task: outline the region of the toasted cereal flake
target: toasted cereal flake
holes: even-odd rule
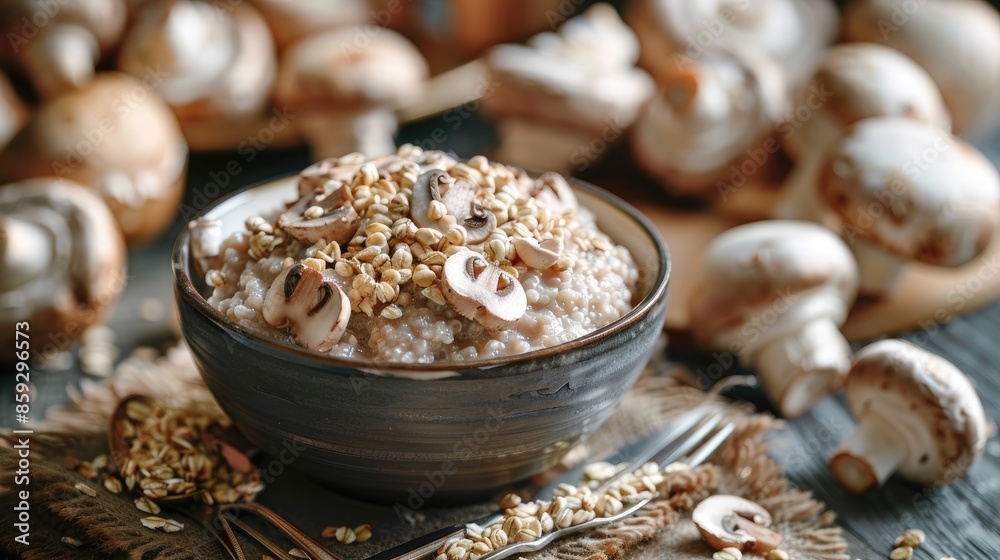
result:
[[[81,483],[76,483],[74,487],[77,490],[82,493],[92,497],[96,497],[97,493],[95,489],[85,484]]]

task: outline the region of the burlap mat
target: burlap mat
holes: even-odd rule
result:
[[[71,395],[71,407],[52,413],[33,439],[31,503],[31,547],[25,548],[13,540],[17,533],[9,522],[0,527],[0,548],[29,560],[116,558],[169,560],[229,558],[218,543],[195,521],[167,511],[161,514],[186,522],[186,529],[173,535],[144,529],[138,519],[147,515],[135,509],[128,496],[111,494],[92,481],[98,497],[94,498],[73,489],[84,478],[62,465],[65,454],[86,458],[102,451],[106,419],[120,398],[137,392],[176,403],[209,398],[186,349],[182,345],[156,361],[135,358],[124,361],[112,379],[103,383],[86,382],[79,393]],[[795,559],[847,560],[846,545],[829,512],[808,493],[790,488],[779,467],[768,457],[767,433],[781,427],[772,417],[750,414],[735,406],[730,408],[740,427],[713,459],[713,464],[671,477],[671,493],[624,522],[572,537],[528,557],[532,560],[705,559],[713,552],[701,541],[688,513],[699,500],[714,493],[737,494],[756,501],[772,512],[777,528],[785,537],[782,547]],[[345,560],[360,559],[437,528],[481,516],[493,509],[490,502],[455,508],[421,510],[415,518],[405,519],[392,509],[340,497],[290,471],[272,481],[259,500],[320,541]],[[704,395],[662,375],[663,364],[652,364],[648,375],[643,378],[605,426],[588,442],[566,458],[571,463],[608,453],[624,443],[661,427],[667,420],[703,401]],[[346,545],[319,538],[325,525],[355,525],[371,522],[374,536],[369,543]],[[0,448],[0,485],[12,482],[17,459],[11,449]],[[9,512],[17,499],[8,486],[0,486],[0,508]],[[250,558],[260,558],[263,551],[242,540]],[[83,542],[79,548],[62,542],[64,536]]]

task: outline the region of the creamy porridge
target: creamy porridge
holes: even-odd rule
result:
[[[401,363],[458,362],[514,355],[570,341],[619,319],[632,308],[638,273],[630,254],[597,229],[592,213],[580,206],[564,178],[552,173],[533,180],[520,169],[493,163],[479,155],[462,164],[442,153],[404,145],[396,155],[367,160],[356,154],[315,164],[299,175],[299,199],[270,215],[246,217],[246,230],[220,240],[218,223],[192,221],[192,251],[213,289],[209,303],[242,326],[338,357]]]

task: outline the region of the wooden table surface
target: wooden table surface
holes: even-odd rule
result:
[[[887,558],[893,538],[908,528],[922,528],[928,535],[928,543],[914,556],[919,560],[953,556],[960,560],[1000,558],[1000,441],[991,440],[985,455],[966,479],[948,487],[921,489],[893,479],[881,490],[865,497],[849,496],[837,489],[825,465],[832,449],[853,427],[841,397],[827,399],[807,416],[789,423],[789,429],[775,436],[776,454],[792,481],[802,489],[811,490],[837,512],[851,544],[852,558]],[[1000,302],[980,312],[926,332],[906,334],[906,338],[950,360],[975,380],[989,417],[1000,418],[1000,308]],[[180,221],[159,241],[130,255],[129,289],[109,320],[124,355],[135,345],[166,345],[172,336],[166,323],[139,319],[141,302],[155,298],[168,310],[172,304],[169,250],[181,225]],[[226,183],[223,192],[302,169],[310,161],[305,149],[263,149],[248,162],[249,155],[230,152],[191,155],[185,211],[200,209],[218,189],[211,183]],[[449,121],[434,119],[405,127],[399,140],[451,151],[464,158],[487,149],[495,141],[492,129],[473,114],[456,127]],[[46,407],[63,403],[67,384],[78,383],[81,374],[75,366],[63,372],[50,371],[34,377],[39,394],[33,414],[37,415]],[[670,355],[707,380],[713,360],[686,347],[669,349]],[[0,389],[0,426],[12,425],[12,380],[5,376]],[[1000,137],[988,143],[993,161],[1000,161]],[[767,407],[759,394],[743,395]],[[727,368],[726,374],[738,372],[735,368]]]

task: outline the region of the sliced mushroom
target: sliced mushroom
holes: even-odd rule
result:
[[[414,186],[410,202],[412,219],[418,226],[430,228],[446,233],[448,228],[439,220],[432,220],[428,214],[432,202],[437,201],[444,205],[449,215],[453,215],[466,230],[467,243],[478,243],[484,241],[497,226],[496,216],[481,205],[476,199],[477,189],[475,184],[463,178],[454,178],[444,171],[437,169],[432,169],[420,175]]]
[[[572,189],[563,176],[554,172],[546,172],[535,180],[533,196],[539,204],[546,208],[553,215],[564,215],[568,213],[575,213],[578,207],[578,202]]]
[[[772,519],[768,511],[756,503],[736,496],[728,495],[715,495],[704,500],[693,510],[692,519],[707,544],[716,550],[727,548],[734,548],[759,554],[764,554],[777,548],[783,538],[780,534],[769,529]]]
[[[558,260],[562,254],[564,243],[562,238],[558,237],[540,242],[533,238],[514,237],[512,241],[518,256],[529,267],[542,270],[553,266]]]
[[[278,219],[278,225],[294,238],[311,245],[321,239],[342,244],[348,243],[357,231],[361,221],[351,202],[350,189],[340,188],[325,196],[313,193],[302,198]],[[305,216],[304,213],[313,206],[323,209],[323,213],[318,216]]]
[[[489,263],[480,254],[463,249],[447,259],[444,265],[442,276],[441,291],[449,306],[461,315],[478,322],[488,329],[495,330],[502,330],[515,324],[524,314],[527,308],[527,300],[525,292],[518,280],[498,267]]]
[[[221,254],[222,238],[222,221],[200,218],[189,222],[188,227],[190,234],[190,251],[200,274],[204,275],[210,269],[217,268],[217,257]]]
[[[348,297],[333,279],[310,267],[297,263],[283,270],[274,281],[266,294],[262,309],[263,318],[268,324],[277,328],[286,328],[300,346],[315,350],[328,350],[338,343],[346,330],[351,314],[351,305]]]

